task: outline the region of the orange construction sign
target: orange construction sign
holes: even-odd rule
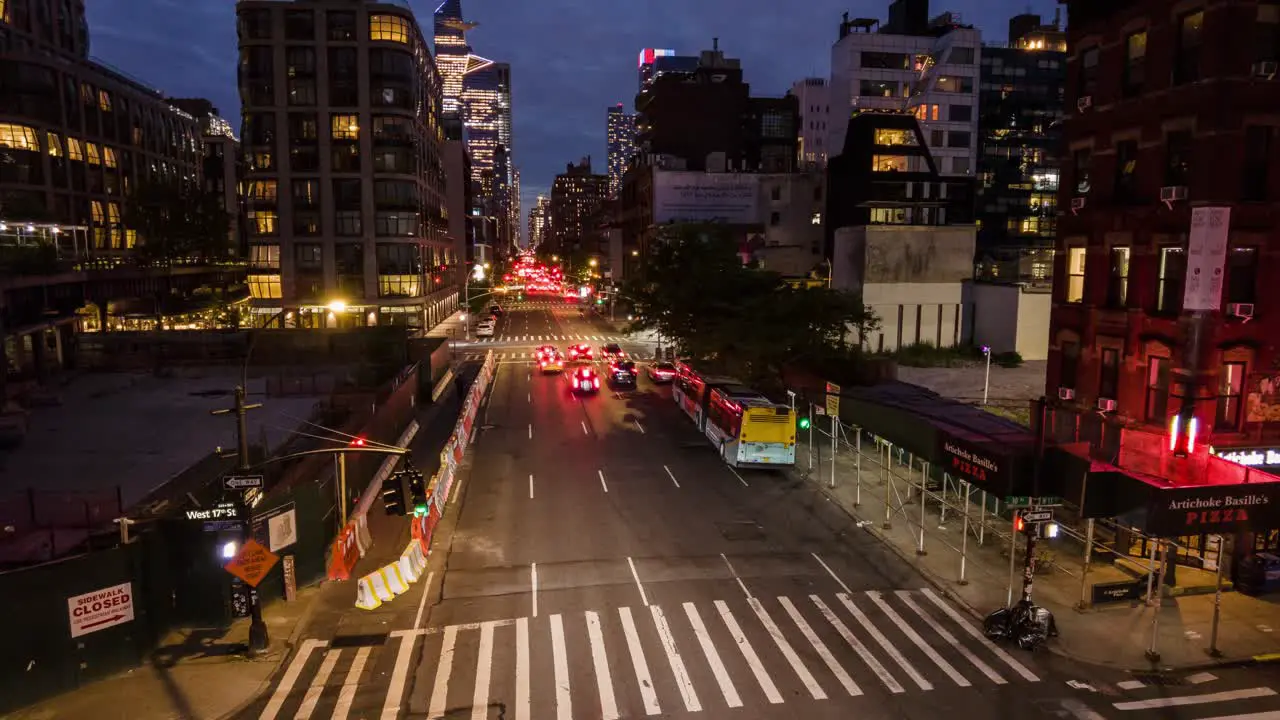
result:
[[[244,544],[235,558],[225,565],[224,569],[239,578],[252,587],[257,587],[280,558],[254,539],[249,539]]]

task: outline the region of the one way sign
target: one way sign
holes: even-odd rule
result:
[[[225,490],[242,490],[263,487],[263,476],[259,475],[244,475],[242,476],[225,476],[223,482]]]

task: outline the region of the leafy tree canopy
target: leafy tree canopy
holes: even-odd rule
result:
[[[229,251],[228,241],[231,219],[218,194],[205,191],[195,183],[177,182],[149,182],[140,185],[126,201],[124,208],[124,223],[137,231],[142,239],[140,254],[147,259],[169,261],[188,259],[211,261],[225,259]]]
[[[723,371],[767,386],[778,383],[784,365],[851,356],[858,348],[850,346],[850,337],[864,336],[879,325],[872,312],[851,295],[824,288],[797,288],[785,282],[779,274],[744,266],[731,233],[723,227],[686,225],[674,230],[653,246],[639,278],[623,290],[635,303],[633,330],[651,329],[674,341],[684,355],[715,362]]]

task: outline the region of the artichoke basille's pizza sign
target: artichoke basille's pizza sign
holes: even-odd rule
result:
[[[1249,483],[1203,487],[1173,488],[1157,491],[1148,508],[1147,532],[1161,536],[1172,537],[1186,535],[1272,529],[1280,527],[1280,483]]]

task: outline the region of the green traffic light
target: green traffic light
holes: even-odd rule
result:
[[[427,515],[428,510],[426,505],[418,505],[414,507],[414,517],[423,517]]]
[[[799,429],[805,430],[809,429],[810,425],[810,421],[807,417],[803,417],[799,419]]]

